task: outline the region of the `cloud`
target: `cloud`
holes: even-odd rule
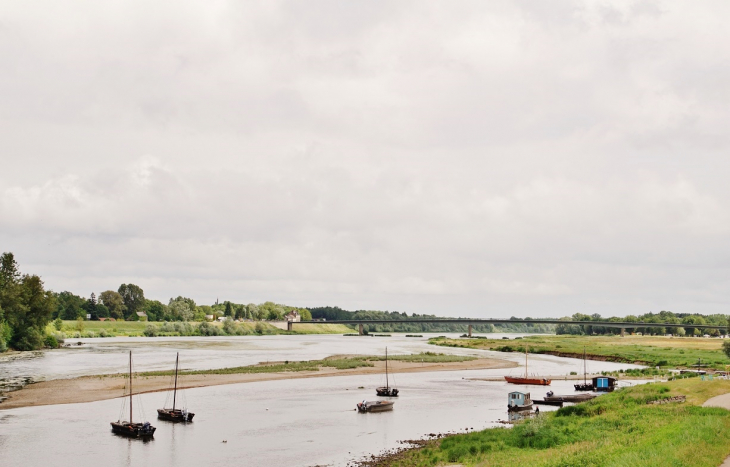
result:
[[[56,3],[2,7],[0,33],[0,136],[4,145],[0,186],[0,248],[15,252],[24,270],[41,273],[50,288],[86,294],[133,281],[155,299],[188,294],[200,302],[222,299],[373,308],[477,316],[560,316],[578,311],[620,315],[660,310],[716,312],[726,300],[728,214],[726,109],[727,33],[710,11],[727,8],[721,2],[700,7],[674,2],[629,1],[603,5],[578,1],[552,2],[549,7],[534,2],[361,4],[335,2],[232,4],[222,1],[205,4],[117,2],[79,6]]]

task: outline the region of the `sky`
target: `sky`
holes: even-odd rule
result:
[[[40,0],[0,3],[0,250],[13,252],[22,272],[40,275],[49,289],[87,296],[131,282],[143,288],[147,298],[166,301],[181,294],[207,305],[218,299],[244,303],[271,301],[296,306],[322,306],[485,318],[568,316],[577,313],[623,316],[668,310],[680,313],[726,313],[730,294],[730,131],[730,3],[719,1],[398,1],[93,1]]]

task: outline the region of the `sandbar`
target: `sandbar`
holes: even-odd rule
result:
[[[7,399],[0,404],[0,410],[4,410],[24,407],[91,402],[118,398],[124,395],[126,379],[123,375],[97,375],[32,383],[19,390],[6,393]],[[376,374],[384,372],[384,361],[373,361],[374,366],[340,370],[325,366],[316,371],[262,373],[186,375],[181,379],[179,389],[263,381],[323,377]],[[390,372],[400,373],[514,368],[517,363],[496,359],[482,358],[464,362],[430,363],[390,361],[388,365]],[[170,376],[141,376],[133,379],[134,394],[169,390]]]

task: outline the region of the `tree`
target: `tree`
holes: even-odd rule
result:
[[[305,308],[303,308],[298,310],[299,313],[302,321],[310,321],[312,320],[312,316],[309,310]]]
[[[34,350],[43,346],[44,329],[50,320],[55,306],[55,301],[52,292],[44,290],[43,283],[39,276],[33,275],[26,275],[21,278],[20,288],[21,306],[16,309],[16,313],[8,317],[8,323],[13,330],[13,334],[10,343],[13,348],[20,350]]]
[[[188,321],[192,320],[194,316],[194,308],[191,308],[189,302],[182,297],[178,297],[177,299],[171,299],[168,305],[168,309],[173,319],[177,320]]]
[[[84,299],[68,291],[65,291],[55,295],[56,301],[56,309],[54,312],[54,316],[66,320],[74,320],[86,312],[83,309],[85,303]]]
[[[158,321],[163,320],[167,312],[167,308],[164,304],[157,300],[146,300],[145,311],[148,316],[148,321]]]
[[[230,301],[226,301],[225,304],[224,315],[227,317],[232,317],[233,315],[233,309],[232,305]]]
[[[136,313],[142,311],[145,305],[145,299],[143,290],[139,286],[130,283],[130,284],[121,284],[118,291],[122,298],[125,306],[124,317],[129,320],[130,318],[134,319],[137,317]]]
[[[723,341],[722,348],[723,352],[730,358],[730,340],[724,339]]]
[[[117,292],[110,290],[102,292],[99,296],[99,299],[104,306],[108,309],[110,316],[116,319],[123,319],[124,317],[125,305],[122,296]]]

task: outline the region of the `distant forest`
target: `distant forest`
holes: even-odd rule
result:
[[[431,315],[414,313],[410,315],[404,312],[396,312],[366,310],[348,311],[337,307],[327,306],[310,308],[309,309],[313,319],[324,319],[328,321],[337,320],[402,320],[427,319],[439,319],[450,318]],[[369,332],[468,332],[468,325],[464,324],[432,323],[397,323],[392,324],[365,324],[363,329]],[[520,322],[496,325],[488,324],[473,325],[472,331],[481,333],[504,332],[549,333],[555,333],[555,325],[543,324],[527,324]],[[521,319],[513,317],[514,320]]]
[[[664,335],[668,334],[680,336],[708,334],[714,336],[727,333],[727,330],[701,330],[691,325],[712,325],[730,327],[728,315],[720,314],[707,315],[684,313],[674,313],[670,311],[662,311],[658,313],[649,312],[641,315],[630,315],[623,317],[617,317],[605,318],[598,314],[588,315],[577,313],[569,317],[560,318],[561,320],[572,321],[586,321],[585,325],[558,324],[555,330],[556,334],[589,335],[603,335],[620,334],[620,328],[590,325],[591,321],[635,322],[681,324],[686,325],[678,328],[662,327],[664,326],[626,328],[627,332],[655,335]]]

